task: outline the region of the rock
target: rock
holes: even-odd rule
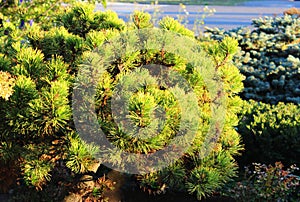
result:
[[[93,163],[93,164],[89,166],[88,170],[93,172],[96,173],[98,169],[101,164],[100,162],[97,162]]]
[[[69,195],[64,198],[63,202],[82,202],[82,197],[80,195],[73,193]]]
[[[95,184],[92,176],[88,175],[85,175],[80,178],[80,182],[78,186],[78,188],[82,189],[89,188],[93,188]]]

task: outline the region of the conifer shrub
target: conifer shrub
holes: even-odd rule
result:
[[[94,12],[94,7],[83,4],[75,4],[72,8],[54,16],[56,22],[45,27],[34,24],[20,29],[14,18],[10,22],[4,21],[0,29],[0,65],[0,70],[6,80],[13,82],[13,84],[5,83],[9,90],[8,94],[1,95],[0,102],[0,173],[8,168],[16,176],[14,183],[8,183],[5,191],[13,187],[18,195],[16,199],[25,201],[29,198],[37,201],[62,200],[68,192],[82,193],[79,189],[84,189],[86,193],[98,193],[99,187],[82,187],[77,183],[83,175],[97,171],[99,163],[95,156],[98,151],[97,145],[89,144],[81,139],[75,128],[72,115],[72,95],[74,82],[82,63],[93,50],[125,31],[153,27],[148,14],[136,12],[132,15],[132,22],[127,25],[112,12]],[[241,148],[239,135],[234,128],[238,122],[236,113],[240,110],[241,100],[237,95],[243,88],[242,82],[243,77],[230,61],[237,50],[237,42],[230,38],[226,38],[221,42],[212,41],[208,43],[192,42],[202,48],[198,51],[202,66],[212,69],[223,85],[224,92],[218,91],[217,96],[223,96],[226,101],[224,104],[226,109],[224,125],[213,124],[216,133],[220,133],[220,137],[214,141],[212,151],[203,159],[198,156],[210,126],[214,121],[211,117],[213,113],[212,105],[216,100],[211,96],[203,75],[199,74],[196,67],[181,56],[158,49],[138,50],[130,54],[126,53],[114,63],[107,67],[98,84],[95,99],[96,110],[102,130],[106,133],[107,139],[125,151],[140,153],[151,153],[159,150],[168,144],[178,130],[180,119],[180,107],[176,98],[164,85],[145,86],[132,95],[129,100],[130,117],[137,126],[151,126],[153,120],[151,114],[158,103],[166,112],[166,120],[160,133],[148,139],[132,139],[117,128],[111,116],[110,102],[118,81],[126,82],[126,78],[142,65],[156,64],[165,66],[185,78],[195,92],[199,109],[200,118],[196,120],[201,127],[196,131],[196,137],[187,153],[173,164],[160,171],[144,175],[135,175],[141,187],[154,193],[166,188],[175,191],[182,191],[194,194],[200,199],[211,194],[236,174],[237,165],[233,157],[239,154]],[[172,18],[164,18],[159,25],[159,29],[171,31],[177,36],[187,37],[186,40],[194,40],[192,33]],[[107,183],[104,179],[93,180],[93,185]],[[143,71],[143,76],[151,83],[149,72]],[[115,47],[123,54],[122,47]],[[118,163],[117,159],[111,159],[113,163]],[[10,18],[4,13],[3,19]],[[145,38],[153,36],[145,34]],[[3,184],[10,180],[4,179]],[[0,80],[0,87],[4,86]],[[177,93],[183,92],[177,89]]]
[[[254,162],[270,164],[280,161],[287,165],[295,164],[299,165],[299,128],[300,124],[299,115],[299,105],[300,101],[299,86],[299,69],[300,65],[299,60],[300,49],[299,42],[299,18],[295,16],[286,15],[282,17],[268,17],[253,20],[254,29],[239,28],[228,31],[213,29],[208,29],[208,34],[211,38],[220,40],[225,37],[230,36],[238,40],[240,49],[239,54],[233,59],[234,63],[245,77],[244,83],[245,87],[242,93],[240,94],[243,99],[252,101],[244,101],[242,114],[240,112],[240,120],[237,129],[241,135],[245,150],[242,155],[238,160],[240,166],[247,166]]]
[[[280,161],[286,165],[291,165],[293,164],[300,165],[299,154],[300,156],[300,135],[300,106],[292,103],[285,104],[281,102],[276,105],[267,104],[260,102],[252,101],[248,102],[244,101],[243,109],[240,114],[241,120],[237,128],[238,132],[242,135],[243,143],[245,145],[245,149],[242,155],[239,159],[239,165],[249,165],[253,162],[272,164],[278,161]]]
[[[129,22],[130,28],[131,26],[133,30],[135,28],[139,29],[148,28],[152,28],[153,26],[152,22],[151,21],[151,15],[148,13],[138,11],[134,11],[131,18],[132,20],[132,22]]]
[[[110,65],[101,75],[97,90],[96,110],[100,125],[109,140],[123,150],[128,152],[150,154],[164,148],[174,137],[179,128],[180,118],[180,109],[174,96],[163,83],[159,85],[155,84],[155,80],[147,70],[136,73],[137,69],[142,65],[156,64],[165,66],[178,72],[189,82],[196,93],[201,114],[199,122],[201,126],[196,133],[196,137],[186,154],[171,165],[160,171],[142,175],[136,175],[137,180],[143,190],[152,193],[162,193],[167,190],[188,192],[196,195],[199,200],[213,193],[232,177],[236,174],[237,165],[233,157],[238,154],[242,148],[240,144],[240,137],[233,127],[238,123],[236,113],[240,110],[241,100],[237,95],[243,88],[242,81],[243,77],[235,66],[231,65],[231,60],[237,49],[237,42],[227,37],[221,42],[199,43],[201,49],[198,56],[203,58],[201,65],[216,71],[224,84],[224,95],[226,99],[226,118],[223,129],[216,126],[215,130],[223,130],[211,153],[202,159],[200,154],[205,138],[210,126],[212,112],[210,108],[214,100],[210,95],[207,86],[204,81],[203,75],[197,73],[197,68],[178,55],[166,52],[162,49],[148,49],[136,50],[130,46],[118,47],[113,51],[105,53],[112,58],[118,58],[117,62]],[[130,85],[141,80],[147,84],[142,83],[130,97],[128,102],[129,116],[134,123],[131,127],[132,131],[119,128],[114,121],[120,118],[112,116],[112,97],[120,82],[125,89],[130,89]],[[140,139],[131,136],[137,126],[146,129],[148,133],[156,132],[155,118],[151,118],[151,114],[158,104],[166,110],[166,119],[162,130],[146,139]],[[161,29],[173,31],[178,35],[187,37],[186,44],[190,40],[194,40],[189,31],[184,28],[177,22],[166,17],[160,23]],[[134,12],[132,25],[137,28],[150,25],[146,22],[142,22],[137,16],[141,16],[148,21],[147,15]],[[122,168],[122,161],[118,155],[106,159],[113,165],[118,163]],[[151,41],[151,33],[145,33],[141,31],[145,46],[149,44],[147,40]],[[129,33],[130,41],[140,37],[134,33]],[[128,53],[124,49],[133,51]],[[192,120],[197,117],[188,117]],[[160,71],[167,71],[162,68]],[[175,94],[181,92],[177,90]]]
[[[73,125],[70,96],[72,84],[75,77],[76,69],[84,52],[92,49],[83,37],[71,33],[64,27],[58,27],[52,22],[45,27],[35,23],[31,25],[26,24],[21,28],[13,16],[7,15],[4,8],[2,24],[0,28],[1,54],[0,63],[1,79],[0,118],[1,122],[0,127],[0,157],[1,187],[1,192],[7,192],[13,188],[14,200],[19,201],[62,201],[69,192],[79,193],[78,188],[81,176],[96,171],[95,166],[99,164],[93,155],[97,149],[93,146],[88,145],[79,138]],[[80,189],[87,189],[85,193],[91,193],[99,187],[105,187],[106,181],[91,179],[96,187],[84,187]],[[57,18],[61,14],[52,11],[53,18]],[[32,4],[38,11],[40,4]],[[88,14],[93,15],[93,10]],[[97,42],[94,38],[91,42]]]
[[[300,103],[300,92],[299,71],[300,63],[299,58],[300,54],[299,35],[300,19],[296,16],[286,15],[282,17],[269,17],[254,19],[252,23],[255,29],[251,30],[246,28],[238,28],[227,31],[216,29],[208,29],[207,33],[211,38],[220,40],[226,36],[230,36],[238,40],[240,49],[239,53],[233,60],[234,62],[241,72],[247,78],[243,81],[245,87],[242,93],[240,94],[243,99],[252,99],[268,103],[275,104],[279,102],[290,102],[298,104]]]
[[[159,22],[159,26],[163,29],[170,30],[183,35],[186,36],[190,37],[194,37],[194,33],[190,30],[187,29],[176,20],[173,18],[169,17],[165,17]]]
[[[45,29],[49,29],[49,28],[53,27],[53,23],[55,23],[58,16],[66,11],[67,5],[74,5],[79,1],[71,0],[67,0],[59,1],[55,0],[51,1],[39,0],[32,1],[22,0],[6,0],[0,2],[1,11],[0,20],[0,24],[7,20],[11,22],[16,26],[22,29],[29,25],[38,24]],[[92,3],[99,2],[106,7],[106,0],[89,0],[86,2]]]
[[[91,4],[84,5],[80,4],[75,4],[73,8],[66,13],[58,17],[57,21],[62,23],[62,24],[69,32],[84,38],[86,37],[86,34],[92,30],[96,31],[103,30],[111,30],[109,29],[123,30],[125,26],[124,20],[119,19],[116,13],[110,10],[103,12],[98,11],[94,12],[95,8],[96,7]]]

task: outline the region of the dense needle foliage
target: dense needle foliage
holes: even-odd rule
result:
[[[1,7],[0,47],[0,65],[1,76],[0,87],[7,90],[1,91],[0,106],[0,157],[1,191],[6,192],[11,188],[16,189],[17,201],[30,199],[39,201],[60,200],[69,192],[76,192],[78,180],[85,174],[97,171],[99,163],[94,155],[98,152],[97,145],[88,144],[81,139],[75,128],[72,117],[72,99],[73,85],[81,65],[94,49],[127,31],[153,27],[149,14],[136,12],[132,16],[132,21],[126,24],[112,11],[94,12],[94,6],[83,3],[68,4],[63,13],[53,9],[60,5],[56,2],[50,5],[36,1],[32,4],[28,1],[19,4],[11,4]],[[222,91],[210,92],[204,76],[197,71],[200,67],[192,64],[178,53],[166,52],[162,49],[145,46],[145,50],[136,50],[130,53],[122,51],[121,47],[116,47],[115,52],[120,50],[121,56],[107,67],[97,86],[95,101],[99,124],[109,140],[123,150],[135,153],[152,153],[161,149],[174,137],[184,117],[181,112],[180,104],[175,95],[186,94],[182,89],[168,89],[161,80],[159,85],[146,85],[137,89],[129,99],[129,116],[135,126],[150,129],[144,133],[151,134],[151,127],[157,127],[162,122],[156,122],[152,115],[154,111],[161,110],[166,113],[160,132],[145,139],[132,138],[120,130],[111,118],[110,103],[117,83],[121,82],[125,86],[135,81],[129,79],[141,65],[157,64],[163,66],[161,70],[170,69],[183,77],[191,87],[198,101],[187,106],[197,105],[198,109],[194,109],[200,116],[195,120],[200,126],[195,133],[195,138],[183,157],[161,171],[135,176],[142,188],[156,193],[167,188],[174,191],[182,191],[194,194],[200,199],[211,194],[236,174],[237,165],[233,157],[241,151],[240,137],[234,128],[238,122],[237,114],[241,106],[241,100],[237,95],[243,88],[242,82],[243,77],[231,61],[237,50],[237,41],[227,37],[221,42],[200,43],[195,40],[192,33],[172,18],[163,18],[159,24],[159,30],[168,30],[200,47],[198,53],[202,66],[213,71],[216,80],[220,81]],[[215,120],[212,116],[215,110],[212,106],[218,97],[224,97],[224,115]],[[210,128],[221,136],[211,143],[211,147],[204,145],[205,138]],[[140,72],[149,83],[158,79],[152,78],[147,70]],[[200,154],[203,145],[209,147],[210,151],[203,159]],[[33,14],[29,12],[21,13],[27,6],[35,7],[38,12]],[[99,187],[89,187],[87,193],[98,193]],[[151,40],[151,35],[145,34],[145,38]],[[100,179],[92,185],[96,186]],[[46,24],[44,17],[49,19]],[[186,50],[184,46],[178,49]],[[106,183],[105,179],[99,181]]]

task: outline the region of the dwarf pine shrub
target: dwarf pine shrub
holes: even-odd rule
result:
[[[0,28],[1,54],[1,94],[0,108],[1,120],[0,129],[1,133],[0,154],[1,173],[6,172],[5,178],[1,178],[1,191],[6,192],[11,188],[15,189],[16,200],[27,201],[29,196],[32,201],[61,201],[70,190],[77,186],[75,182],[81,175],[95,170],[94,166],[97,162],[93,155],[95,149],[92,145],[88,145],[78,137],[72,123],[72,116],[70,94],[77,66],[83,53],[89,49],[84,38],[68,32],[66,28],[56,26],[50,23],[47,27],[41,26],[37,23],[20,28],[13,16],[5,15],[7,10],[3,9],[3,20]],[[51,11],[55,18],[59,17],[59,12]],[[40,5],[32,4],[31,6],[38,10]],[[72,186],[66,184],[74,182]]]
[[[83,62],[87,63],[87,56],[93,53],[93,49],[109,43],[109,40],[119,36],[129,30],[141,31],[144,41],[149,42],[144,44],[145,49],[137,50],[128,46],[126,50],[119,46],[107,55],[116,53],[121,56],[105,68],[97,86],[94,98],[98,122],[110,142],[127,152],[149,154],[164,148],[175,136],[179,130],[182,120],[194,120],[199,126],[195,131],[195,139],[190,142],[191,146],[181,158],[163,170],[143,175],[135,175],[143,189],[153,192],[166,188],[196,194],[199,199],[209,195],[236,174],[237,165],[233,157],[241,151],[240,137],[234,128],[238,123],[237,113],[240,109],[241,100],[237,95],[243,88],[242,82],[243,77],[230,61],[237,50],[237,41],[231,38],[226,38],[221,42],[200,43],[194,40],[193,34],[174,19],[168,18],[160,20],[159,31],[172,31],[176,37],[184,37],[198,47],[196,51],[201,62],[197,66],[178,54],[153,46],[154,42],[151,33],[142,32],[142,28],[152,27],[148,13],[135,12],[132,16],[132,22],[127,25],[112,11],[94,12],[93,6],[77,3],[63,13],[54,14],[55,23],[42,26],[35,24],[19,29],[17,20],[3,12],[4,20],[9,18],[11,22],[4,22],[0,28],[1,64],[0,71],[14,79],[10,95],[0,99],[0,162],[0,170],[6,170],[8,166],[11,172],[16,172],[17,178],[6,186],[15,188],[18,182],[25,191],[19,191],[20,201],[29,196],[33,200],[61,200],[72,182],[81,176],[94,170],[94,164],[98,163],[93,154],[99,152],[96,145],[89,144],[81,139],[75,128],[72,113],[72,95],[75,79]],[[144,133],[148,138],[133,138],[116,125],[112,117],[111,105],[113,93],[117,90],[117,82],[126,86],[139,81],[132,79],[141,76],[150,85],[141,85],[128,99],[129,118],[133,123],[133,128],[145,128]],[[185,89],[174,88],[173,91],[167,88],[166,81],[151,77],[149,70],[138,70],[140,66],[155,64],[161,66],[162,73],[169,69],[184,78],[196,95],[196,102],[192,103],[185,102],[185,106],[196,107],[191,109],[191,116],[183,116],[178,98],[186,94]],[[197,71],[203,67],[212,71],[213,80],[219,81],[223,85],[209,88],[204,76]],[[212,118],[214,112],[213,103],[218,109],[218,97],[224,97],[224,115],[216,120]],[[208,144],[204,141],[209,129],[220,136]],[[158,121],[151,115],[156,112],[164,114],[164,121]],[[201,158],[203,145],[209,151],[205,157]],[[108,159],[114,164],[118,164],[118,159]],[[187,51],[183,45],[181,52]],[[224,91],[216,91],[221,86]],[[171,41],[175,47],[177,41]],[[140,75],[132,78],[135,73]],[[10,181],[4,178],[4,183]],[[32,192],[35,188],[40,191]],[[56,191],[51,190],[56,186]]]
[[[152,77],[150,70],[143,70],[136,72],[139,66],[154,64],[163,65],[159,71],[163,72],[170,69],[180,73],[191,85],[196,94],[198,102],[200,115],[199,123],[201,124],[186,154],[171,165],[160,171],[136,176],[143,190],[155,193],[161,193],[168,189],[175,191],[182,191],[194,194],[200,199],[212,193],[235,175],[237,166],[233,157],[238,154],[241,148],[239,136],[233,127],[238,121],[236,114],[240,109],[241,101],[237,95],[241,90],[243,86],[241,82],[243,78],[236,67],[232,65],[230,61],[237,49],[237,42],[229,37],[219,43],[213,42],[203,44],[199,43],[200,48],[199,57],[207,58],[201,62],[202,67],[212,69],[221,78],[224,85],[224,95],[226,99],[226,116],[224,126],[221,134],[210,154],[203,158],[201,157],[202,147],[210,126],[212,112],[210,108],[214,100],[209,93],[204,76],[197,71],[197,67],[178,55],[166,52],[162,49],[149,49],[135,50],[132,46],[119,47],[110,52],[105,52],[108,56],[119,59],[105,69],[97,86],[96,99],[96,110],[100,125],[109,140],[124,151],[136,153],[149,154],[163,149],[175,136],[179,129],[180,123],[180,108],[178,101],[163,82]],[[121,128],[113,121],[121,118],[112,116],[112,97],[117,89],[120,82],[125,90],[140,80],[144,81],[128,99],[129,118],[133,121],[130,131]],[[166,18],[161,21],[160,26],[164,29],[173,31],[181,36],[190,37],[185,39],[187,44],[189,40],[194,40],[189,31],[173,20]],[[162,110],[156,106],[161,106],[165,112],[166,119],[162,128],[157,132],[158,124],[152,114],[154,109]],[[151,32],[147,34],[141,31],[139,35],[130,34],[133,40],[142,36],[146,47],[151,41]],[[133,134],[136,126],[145,129],[148,139],[134,137]],[[136,12],[133,16],[133,25],[138,28],[143,24],[137,17],[141,16],[149,21],[146,16]],[[122,160],[117,156],[112,156],[110,164],[122,164]],[[191,114],[189,119],[199,119]],[[183,92],[175,90],[175,95]],[[134,50],[128,53],[123,50]],[[147,28],[149,23],[144,23]],[[219,130],[217,124],[215,129]]]

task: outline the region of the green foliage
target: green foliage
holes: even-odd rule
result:
[[[29,107],[29,102],[37,98],[38,97],[38,93],[36,89],[36,86],[32,79],[24,76],[20,76],[15,80],[14,92],[10,98],[9,102],[1,103],[1,111],[3,115],[1,118],[1,123],[2,123],[0,127],[2,132],[10,134],[1,137],[9,142],[13,142],[15,137],[16,138],[19,136],[20,139],[23,135],[28,134],[28,129],[29,131],[28,124],[29,121],[27,117],[27,111]]]
[[[0,44],[1,49],[0,52],[4,54],[1,54],[1,62],[3,70],[9,70],[7,69],[11,64],[10,57],[14,57],[17,48],[24,44],[25,40],[22,40],[22,31],[15,27],[12,22],[5,22],[7,21],[3,22],[3,26],[0,26],[0,33],[1,39],[0,37],[1,45]]]
[[[41,96],[37,99],[33,100],[29,105],[29,109],[28,111],[31,116],[30,118],[35,119],[32,123],[37,129],[38,134],[45,135],[54,135],[58,133],[63,130],[66,126],[71,117],[71,110],[69,105],[68,94],[69,89],[68,82],[64,81],[54,81],[50,83],[50,87],[41,89]],[[47,116],[44,116],[46,112]]]
[[[29,31],[29,41],[33,44],[35,48],[42,50],[45,58],[49,59],[57,55],[62,56],[63,60],[67,63],[71,63],[72,64],[76,62],[87,48],[86,48],[84,43],[84,39],[78,36],[68,32],[65,27],[53,27],[48,31],[44,32],[39,29],[35,29],[35,27]]]
[[[55,185],[64,186],[81,175],[92,171],[91,165],[95,163],[94,155],[97,151],[95,147],[87,144],[77,136],[71,113],[71,101],[74,79],[78,72],[79,66],[93,49],[127,30],[149,28],[153,27],[149,14],[135,12],[132,16],[132,24],[126,25],[113,11],[93,12],[94,6],[78,3],[67,6],[65,12],[58,12],[54,10],[60,6],[57,1],[53,2],[53,11],[45,4],[43,9],[39,9],[39,0],[32,4],[28,2],[21,4],[20,10],[32,6],[45,15],[27,13],[23,15],[16,5],[14,13],[3,12],[3,24],[0,28],[0,71],[10,76],[0,80],[1,86],[4,80],[14,78],[13,84],[5,83],[10,89],[11,96],[3,95],[5,99],[0,98],[0,152],[0,166],[12,161],[16,167],[19,182],[29,191],[25,196],[32,192],[32,187],[41,190],[37,198],[45,200],[52,197],[45,192]],[[175,53],[167,52],[155,46],[151,34],[145,32],[143,37],[150,39],[144,45],[145,49],[139,51],[132,47],[131,52],[123,49],[122,40],[116,49],[106,53],[116,60],[107,67],[97,86],[96,101],[95,106],[99,122],[108,139],[120,148],[128,152],[149,154],[164,148],[175,136],[182,124],[186,127],[185,120],[194,119],[202,126],[196,132],[196,137],[186,154],[172,165],[159,172],[137,177],[141,186],[150,190],[163,192],[166,188],[188,192],[197,195],[199,199],[212,193],[235,175],[237,166],[233,157],[241,151],[240,137],[233,128],[237,123],[236,112],[240,110],[241,101],[237,95],[242,89],[242,76],[230,61],[236,49],[236,41],[228,37],[220,43],[212,42],[214,51],[208,51],[207,44],[198,44],[204,48],[196,51],[204,67],[212,70],[216,75],[216,80],[221,80],[224,84],[224,95],[226,99],[226,118],[223,129],[210,123],[219,122],[211,118],[215,109],[210,107],[215,101],[213,95],[222,96],[216,92],[209,92],[205,79],[200,73],[197,64],[188,63],[187,59]],[[135,79],[145,79],[149,85],[138,87],[136,92],[126,95],[129,101],[129,117],[132,121],[132,130],[141,127],[142,137],[132,137],[120,128],[118,128],[111,115],[111,98],[118,82],[129,89],[130,85],[138,82],[131,77],[136,73]],[[195,110],[194,106],[199,105],[200,120],[194,118],[194,113],[184,118],[178,99],[183,97],[187,93],[177,86],[168,90],[166,81],[162,79],[158,83],[148,70],[138,71],[138,67],[152,64],[162,65],[162,74],[167,76],[165,67],[171,69],[174,74],[178,74],[186,80],[197,96],[198,103],[190,103],[190,100],[183,100],[184,104]],[[194,34],[172,18],[163,18],[158,25],[161,30],[170,30],[178,36],[188,36],[190,40],[194,40]],[[208,156],[202,159],[199,154],[210,125],[214,125],[211,130],[221,131],[221,135]],[[18,20],[24,20],[25,25],[20,29]],[[31,25],[26,21],[34,19],[35,24]],[[38,25],[44,22],[44,17],[49,19],[48,23]],[[117,165],[118,159],[108,159]],[[161,119],[154,116],[154,114],[163,115]],[[186,47],[182,45],[181,50],[185,53]],[[129,36],[133,41],[135,36]],[[94,189],[97,196],[98,191]]]
[[[1,166],[0,171],[5,170],[7,166],[11,166],[11,171],[18,177],[21,184],[27,184],[23,188],[28,190],[32,187],[41,190],[50,188],[53,179],[62,174],[57,170],[64,170],[64,175],[68,176],[68,172],[73,172],[74,180],[77,174],[90,171],[91,162],[95,162],[93,148],[81,143],[76,148],[76,140],[66,138],[71,133],[75,133],[71,118],[70,94],[76,68],[86,50],[90,49],[88,43],[81,37],[68,32],[65,27],[55,27],[51,20],[44,26],[39,26],[37,22],[31,26],[25,26],[20,29],[18,20],[8,13],[4,12],[0,29],[0,37],[1,55],[0,59],[1,85],[1,94],[0,105],[0,138],[1,142],[0,147],[1,152],[0,159]],[[36,1],[29,6],[39,11],[40,4]],[[62,15],[58,12],[49,11],[56,18]],[[11,11],[19,12],[20,7],[16,6]],[[71,168],[73,159],[79,160]],[[57,2],[51,2],[53,9]],[[66,172],[67,162],[70,169]],[[3,188],[7,190],[13,187]],[[11,186],[12,182],[6,185]],[[27,7],[30,2],[26,2]],[[30,16],[36,20],[35,16]],[[7,19],[11,22],[3,21]],[[105,37],[110,36],[106,33]],[[13,185],[16,186],[16,180]]]
[[[23,75],[28,77],[32,77],[34,80],[40,77],[40,75],[43,75],[44,71],[44,63],[43,65],[44,56],[40,50],[34,50],[34,49],[30,47],[26,48],[23,48],[19,47],[16,54],[16,59],[18,64],[12,68],[13,73],[16,75]]]
[[[280,162],[276,162],[275,166],[256,163],[253,163],[254,168],[246,167],[244,177],[243,175],[242,181],[235,182],[225,191],[225,195],[230,196],[239,201],[278,201],[286,202],[289,201],[299,201],[299,193],[300,177],[294,174],[295,171],[300,170],[294,164],[285,170],[283,168],[283,164]]]
[[[266,163],[273,163],[277,161],[282,161],[283,163],[288,165],[296,163],[297,165],[300,164],[299,158],[300,152],[300,141],[299,137],[300,131],[300,105],[279,103],[275,105],[266,104],[259,102],[252,101],[248,102],[245,101],[241,115],[240,114],[241,120],[238,126],[238,131],[242,136],[245,146],[245,150],[240,162],[243,165],[248,165],[253,162]]]
[[[144,175],[137,176],[140,185],[143,189],[152,193],[163,193],[166,189],[183,191],[198,195],[198,200],[209,195],[235,175],[237,166],[233,157],[238,154],[241,149],[239,134],[232,128],[239,122],[236,113],[240,110],[241,100],[235,95],[243,89],[242,81],[243,77],[236,68],[229,62],[236,49],[237,42],[229,37],[220,43],[210,41],[216,47],[216,51],[207,55],[204,48],[199,51],[199,57],[206,60],[201,60],[201,67],[210,68],[224,81],[224,95],[226,99],[226,120],[220,137],[206,158],[202,159],[200,153],[211,122],[217,121],[212,118],[212,106],[213,98],[208,89],[203,77],[208,75],[202,75],[197,70],[197,66],[187,62],[186,58],[170,52],[162,50],[158,47],[152,48],[156,43],[151,43],[151,33],[144,33],[140,34],[147,41],[143,45],[151,47],[140,51],[130,46],[126,47],[114,45],[115,49],[104,52],[112,58],[117,58],[117,62],[109,65],[102,74],[97,85],[96,102],[96,110],[99,122],[108,139],[119,148],[126,152],[149,154],[161,150],[174,138],[180,127],[182,118],[178,97],[184,97],[185,92],[178,88],[169,88],[163,79],[158,79],[167,75],[167,67],[179,74],[188,81],[194,90],[198,100],[200,117],[199,122],[201,126],[196,132],[196,136],[186,154],[172,165],[160,171]],[[121,95],[128,99],[128,107],[129,113],[127,117],[132,123],[129,130],[115,123],[120,117],[112,114],[112,97],[121,85],[122,89]],[[138,70],[139,66],[153,63],[159,65],[160,77],[153,77],[148,69]],[[120,157],[106,158],[112,164],[121,164]],[[165,111],[164,120],[160,120],[154,113],[161,113]],[[138,38],[134,33],[130,33],[128,41]],[[192,114],[188,114],[190,120],[199,120]],[[184,103],[184,106],[193,106],[193,103]],[[135,132],[141,127],[137,136]],[[198,44],[204,47],[208,44]],[[128,53],[123,49],[132,51]],[[212,62],[218,56],[218,60]],[[134,93],[130,92],[133,87]],[[217,90],[218,85],[213,89]],[[198,43],[195,39],[194,43]],[[184,51],[184,47],[180,47]]]
[[[153,27],[153,25],[151,21],[151,15],[148,13],[143,12],[139,11],[133,11],[135,12],[131,15],[131,19],[137,29],[149,28]]]
[[[1,20],[9,20],[16,26],[18,26],[23,29],[27,26],[31,26],[33,23],[41,26],[46,29],[47,29],[53,26],[56,20],[57,15],[65,12],[66,4],[72,5],[79,1],[69,0],[53,0],[49,1],[41,0],[35,0],[31,1],[23,0],[9,0],[7,1],[0,1],[0,12],[5,16],[0,16]],[[100,2],[106,7],[106,0],[87,0],[91,3]]]
[[[299,69],[300,65],[299,56],[300,56],[299,33],[300,18],[287,15],[283,17],[266,17],[253,20],[254,30],[249,30],[245,28],[239,28],[227,31],[216,29],[208,29],[207,34],[214,39],[220,40],[227,36],[229,36],[237,39],[241,50],[238,55],[234,58],[234,62],[237,66],[243,75],[247,77],[244,81],[245,88],[241,95],[244,99],[252,99],[268,103],[275,104],[279,102],[287,102],[300,103]]]
[[[92,30],[98,31],[101,30],[107,30],[112,29],[123,30],[125,26],[124,21],[118,18],[117,14],[112,11],[99,12],[101,11],[94,12],[96,6],[89,4],[78,3],[72,6],[66,13],[61,15],[58,19],[67,30],[72,33],[80,36],[85,38],[86,34]]]
[[[235,40],[233,40],[229,37],[225,37],[221,42],[220,44],[214,43],[205,44],[208,45],[205,47],[207,51],[211,56],[212,54],[213,59],[216,64],[216,68],[220,68],[219,67],[224,65],[227,62],[231,60],[232,60],[233,55],[237,52],[238,48],[238,42]]]
[[[198,199],[200,200],[208,194],[206,193],[211,193],[217,188],[221,185],[217,182],[220,181],[220,177],[218,171],[215,169],[204,167],[205,168],[198,167],[193,170],[189,179],[187,183],[188,190],[192,193],[196,193]]]
[[[69,138],[70,146],[68,146],[66,166],[76,173],[84,173],[90,170],[91,164],[95,163],[94,162],[94,157],[93,157],[96,153],[97,152],[97,148],[91,145],[86,144],[86,143],[81,140],[80,139],[78,135],[70,135]]]
[[[210,37],[220,40],[229,36],[237,39],[240,47],[240,54],[233,58],[234,64],[236,64],[242,74],[247,77],[244,81],[245,89],[240,95],[247,100],[252,99],[256,100],[244,101],[243,110],[239,113],[240,119],[237,130],[242,136],[242,140],[245,146],[245,151],[237,160],[240,166],[251,164],[253,162],[272,164],[278,161],[282,161],[285,165],[299,164],[299,135],[300,131],[299,90],[299,39],[299,19],[291,16],[285,16],[283,17],[269,17],[253,20],[254,29],[239,28],[228,31],[224,31],[216,29],[209,29],[207,33]],[[251,180],[243,182],[237,185],[231,195],[236,196],[237,200],[241,200],[245,201],[249,200],[256,201],[269,199],[274,201],[282,197],[282,201],[288,201],[289,190],[285,187],[286,183],[276,178],[276,185],[273,184],[271,188],[266,185],[266,176],[270,177],[279,173],[271,169],[279,169],[277,166],[268,168],[265,166],[259,168],[266,171],[267,175],[261,173],[257,175],[253,174]],[[296,104],[285,104],[281,102],[292,102]],[[278,193],[286,194],[285,196],[275,195]]]
[[[70,3],[73,1],[71,0],[59,1],[55,0],[51,1],[40,0],[28,1],[19,1],[16,0],[12,1],[1,1],[0,6],[1,10],[0,11],[6,17],[2,20],[9,20],[16,26],[23,28],[33,22],[41,25],[45,27],[51,26],[51,23],[53,23],[54,17],[57,13],[63,11],[61,3]]]
[[[46,179],[48,181],[50,180],[50,176],[49,172],[51,171],[51,163],[50,165],[48,161],[34,159],[34,160],[26,162],[25,166],[24,167],[24,178],[29,184],[34,186],[40,188],[43,183],[46,183]]]
[[[171,17],[165,17],[159,21],[159,28],[166,30],[172,31],[172,32],[193,38],[195,37],[194,32],[186,28],[177,20]],[[154,26],[151,17],[152,16],[148,13],[143,12],[139,11],[134,11],[134,12],[131,16],[131,20],[134,26],[133,27],[137,29],[140,29],[151,28]]]
[[[174,18],[168,17],[164,17],[160,22],[159,20],[159,25],[161,29],[164,29],[175,32],[176,33],[182,34],[183,36],[194,37],[194,33],[190,30],[186,28],[176,20]]]

